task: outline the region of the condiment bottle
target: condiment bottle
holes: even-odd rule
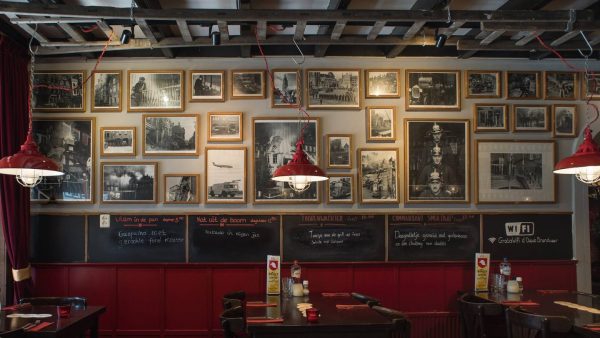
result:
[[[519,292],[522,293],[523,291],[523,284],[522,277],[516,277],[516,280],[519,286]]]
[[[309,283],[308,280],[304,280],[303,283],[303,294],[304,296],[308,296],[310,292],[308,286]]]
[[[295,297],[300,297],[304,295],[301,277],[301,270],[300,265],[299,265],[297,260],[293,260],[293,264],[291,267],[291,277],[293,278],[294,282],[293,286],[292,287],[292,295]]]
[[[502,285],[503,290],[506,290],[506,285],[509,280],[510,280],[511,270],[511,265],[507,258],[505,256],[500,264],[500,274],[504,276],[503,287]]]

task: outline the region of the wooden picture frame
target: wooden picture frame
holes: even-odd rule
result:
[[[365,109],[366,112],[367,142],[396,142],[396,106],[370,106]]]
[[[365,72],[365,98],[399,98],[401,95],[400,69],[367,69]]]
[[[578,106],[574,104],[553,104],[552,107],[552,120],[553,128],[552,126],[553,137],[564,138],[573,138],[577,136],[578,116]]]
[[[399,152],[397,148],[359,148],[357,151],[357,157],[359,177],[358,180],[358,188],[359,203],[366,204],[380,204],[399,203],[400,199],[399,195],[398,176]]]
[[[128,70],[127,112],[179,112],[184,111],[185,104],[184,95],[184,89],[185,79],[183,70]]]
[[[577,100],[579,91],[579,73],[575,72],[551,71],[544,71],[544,99],[549,100]]]
[[[582,78],[583,86],[582,84],[581,95],[582,100],[586,100],[590,99],[590,101],[596,101],[600,100],[600,72],[596,71],[589,74],[590,75],[583,74]],[[589,93],[591,89],[592,93]]]
[[[247,147],[205,147],[205,203],[210,204],[245,204],[247,199],[247,170],[246,166],[247,160]]]
[[[527,100],[540,99],[542,91],[541,86],[542,88],[541,71],[505,71],[505,94],[507,99],[516,100]]]
[[[271,99],[271,108],[298,108],[302,97],[302,84],[301,71],[298,69],[272,69],[273,85]]]
[[[92,85],[91,94],[91,112],[122,112],[122,70],[103,70],[101,71],[95,71],[92,75],[91,81]]]
[[[546,105],[528,105],[514,104],[512,108],[513,112],[511,120],[512,122],[512,130],[515,132],[549,132],[551,127],[550,120],[549,107]]]
[[[164,191],[164,195],[163,204],[200,204],[200,174],[163,174],[164,185],[163,183]]]
[[[197,156],[199,153],[199,125],[200,127],[199,115],[195,114],[144,114],[142,126],[142,152],[144,156]],[[162,129],[159,133],[159,128]]]
[[[326,192],[326,204],[349,204],[351,205],[355,203],[355,174],[326,174],[329,179],[325,182]]]
[[[209,112],[207,116],[207,142],[239,142],[243,141],[243,113],[239,112]]]
[[[489,103],[477,103],[473,105],[473,130],[475,133],[484,132],[508,132],[510,128],[508,122],[509,108],[509,104]]]
[[[421,70],[407,69],[405,72],[405,107],[406,111],[459,111],[461,108],[461,70]]]
[[[102,188],[101,203],[114,204],[121,203],[157,204],[158,182],[158,162],[101,162]]]
[[[404,187],[405,203],[470,203],[470,121],[459,119],[405,119],[405,125],[404,132],[405,136]]]
[[[355,109],[360,110],[362,106],[362,73],[360,69],[329,68],[325,69],[307,69],[305,79],[306,87],[305,91],[307,108],[312,109]]]
[[[466,70],[464,78],[464,84],[465,98],[502,98],[502,71],[490,70]]]
[[[353,143],[351,134],[326,134],[327,164],[327,169],[351,169],[353,162]]]
[[[96,121],[94,117],[59,117],[55,118],[33,118],[32,123],[32,132],[41,153],[56,162],[61,170],[66,175],[53,177],[46,177],[36,186],[30,189],[30,198],[31,202],[82,204],[93,204],[95,198],[96,164],[96,131],[95,127]]]
[[[538,203],[556,203],[557,187],[556,183],[557,177],[553,172],[555,161],[555,153],[556,145],[554,141],[514,140],[476,140],[475,146],[476,194],[476,204],[497,203],[523,204]]]
[[[266,78],[267,76],[266,71],[262,70],[230,70],[230,76],[229,87],[230,99],[262,99],[266,98],[267,86]]]
[[[189,102],[224,102],[226,99],[226,70],[191,70],[189,73],[188,98]]]
[[[85,112],[86,106],[86,87],[84,83],[87,78],[85,70],[67,70],[61,71],[39,70],[34,73],[31,104],[32,111],[37,112]]]
[[[129,156],[133,157],[136,155],[137,143],[136,127],[101,127],[100,132],[100,141],[101,145],[100,150],[100,155],[103,157],[118,156]]]

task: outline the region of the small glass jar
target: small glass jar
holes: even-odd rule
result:
[[[308,286],[309,283],[308,280],[304,280],[302,286],[303,284],[303,294],[304,296],[308,296],[310,292]]]
[[[304,295],[303,291],[303,287],[301,283],[294,283],[292,289],[292,295],[295,297],[300,297]]]

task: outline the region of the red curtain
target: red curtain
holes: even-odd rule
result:
[[[13,154],[19,150],[20,145],[24,142],[28,126],[28,66],[29,58],[26,49],[16,44],[4,36],[0,36],[0,158]],[[0,175],[0,220],[4,235],[9,262],[13,270],[23,269],[29,267],[29,252],[30,212],[29,189],[21,187],[16,181],[14,176]],[[14,301],[30,295],[32,287],[31,277],[22,281],[14,283]]]

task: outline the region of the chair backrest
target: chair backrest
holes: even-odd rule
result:
[[[234,338],[244,333],[246,328],[243,308],[240,306],[232,308],[223,311],[220,317],[220,322],[223,329],[225,338]]]
[[[85,308],[87,304],[87,299],[83,297],[32,297],[28,298],[22,298],[19,300],[19,304],[29,303],[33,305],[66,305],[70,304],[72,306],[76,308]]]
[[[469,294],[463,294],[458,299],[460,315],[461,328],[464,338],[483,338],[488,337],[485,322],[484,317],[496,317],[496,321],[504,322],[503,313],[504,311],[502,305],[489,301],[480,298]]]
[[[371,308],[378,313],[388,318],[392,321],[393,331],[392,338],[410,338],[411,325],[410,321],[399,311],[392,309],[376,305]]]
[[[232,299],[236,299],[242,301],[244,301],[246,296],[245,291],[241,290],[237,291],[230,292],[224,295],[223,298]]]
[[[241,300],[235,299],[224,298],[222,299],[223,305],[223,310],[231,309],[232,308],[237,307],[241,307],[243,306],[243,302]]]
[[[548,338],[553,337],[553,333],[566,333],[571,331],[572,323],[568,318],[560,316],[546,316],[530,313],[519,307],[515,308],[508,308],[506,311],[507,335],[508,338]]]
[[[3,332],[4,333],[0,334],[0,338],[18,338],[25,337],[24,330],[21,328],[15,330]]]
[[[358,293],[354,292],[352,292],[351,295],[353,298],[365,304],[368,304],[369,306],[370,307],[380,305],[380,301],[372,297]]]

